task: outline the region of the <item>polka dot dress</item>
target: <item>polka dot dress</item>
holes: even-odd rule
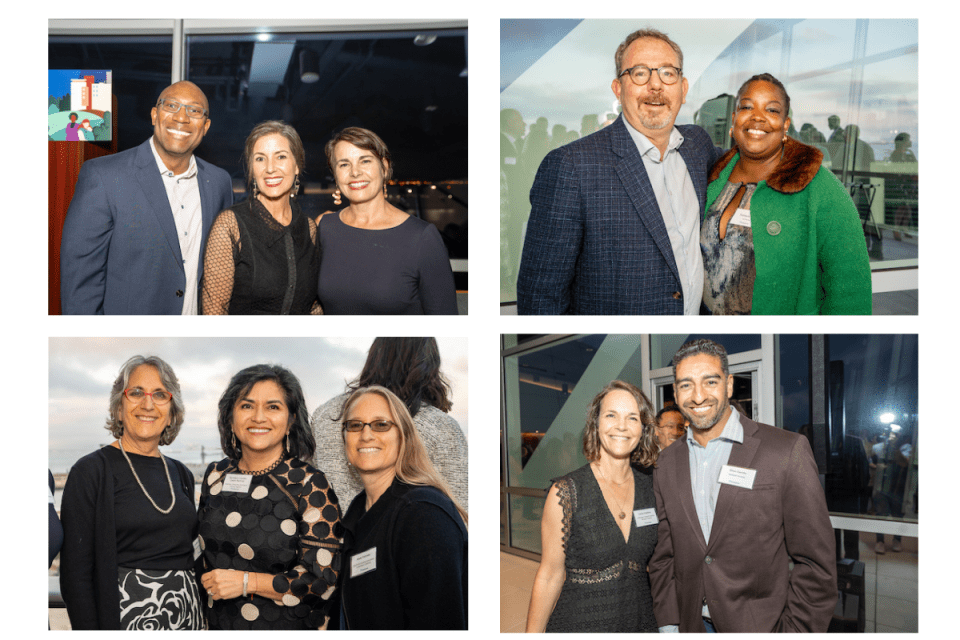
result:
[[[200,536],[204,570],[227,569],[272,574],[272,589],[283,596],[278,600],[252,595],[204,603],[210,628],[227,630],[308,629],[324,628],[333,612],[329,610],[341,563],[340,550],[342,534],[337,498],[321,472],[296,458],[284,458],[274,469],[262,475],[251,475],[249,489],[243,492],[229,491],[223,487],[228,474],[238,474],[237,462],[227,459],[210,465],[204,477],[199,510]]]

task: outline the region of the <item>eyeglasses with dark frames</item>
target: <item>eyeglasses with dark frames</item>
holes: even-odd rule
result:
[[[342,423],[344,431],[351,432],[361,432],[365,426],[369,426],[373,431],[382,433],[388,431],[397,424],[388,420],[378,420],[370,422],[363,422],[359,420],[347,420]]]
[[[672,85],[678,82],[682,74],[682,69],[672,66],[665,66],[658,68],[651,69],[645,65],[638,65],[631,68],[624,70],[618,77],[628,74],[636,85],[642,86],[648,83],[654,72],[657,72],[659,78],[662,83],[666,85]]]
[[[146,392],[139,388],[130,388],[123,391],[126,398],[131,401],[138,404],[143,402],[146,397],[150,395],[155,405],[166,405],[172,400],[172,394],[166,390],[156,391],[152,393]]]
[[[193,119],[200,119],[205,117],[209,114],[208,110],[198,106],[192,105],[187,105],[168,99],[160,99],[156,105],[164,111],[173,114],[178,113],[182,107],[185,109],[188,116]]]

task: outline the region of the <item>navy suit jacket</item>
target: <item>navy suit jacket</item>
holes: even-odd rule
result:
[[[723,484],[717,497],[709,542],[704,538],[693,496],[687,439],[683,437],[661,452],[652,476],[659,520],[657,545],[648,566],[656,619],[660,626],[679,624],[679,632],[704,632],[702,605],[706,602],[715,627],[723,632],[826,632],[837,601],[837,582],[834,535],[817,466],[806,437],[740,417],[744,443],[733,444],[727,464],[756,470],[752,489]]]
[[[63,314],[181,314],[186,277],[175,223],[159,170],[148,139],[138,147],[109,156],[89,160],[83,164],[64,225],[61,249],[61,304]],[[206,241],[213,221],[219,212],[233,204],[232,181],[226,171],[196,157],[202,216],[202,235],[198,287]]]
[[[666,228],[640,155],[621,115],[615,122],[597,132],[550,152],[541,163],[530,196],[532,207],[525,238],[517,286],[519,314],[619,314],[630,315],[683,314],[682,286]],[[701,220],[706,199],[707,173],[719,154],[706,132],[696,125],[678,125],[684,141],[679,149],[699,199]]]

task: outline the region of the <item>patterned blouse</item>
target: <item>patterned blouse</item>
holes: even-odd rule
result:
[[[256,475],[240,472],[235,460],[225,459],[208,467],[202,486],[199,513],[203,571],[226,569],[272,574],[272,589],[283,596],[277,600],[251,594],[227,600],[208,600],[205,606],[210,629],[324,629],[333,613],[330,603],[341,567],[342,526],[337,498],[322,472],[295,458],[286,456],[270,471]]]

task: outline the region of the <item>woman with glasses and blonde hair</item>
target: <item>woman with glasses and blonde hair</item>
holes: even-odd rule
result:
[[[541,522],[542,556],[533,587],[526,626],[526,632],[657,632],[647,566],[656,545],[658,520],[650,470],[658,458],[653,408],[641,390],[629,383],[616,380],[605,386],[590,403],[583,435],[583,452],[589,464],[554,481],[546,499]],[[645,469],[638,472],[631,461]]]
[[[201,306],[203,314],[321,314],[322,310],[316,298],[316,286],[320,262],[315,221],[303,213],[296,199],[305,162],[304,147],[296,129],[281,121],[266,121],[255,126],[245,142],[244,155],[248,185],[253,197],[221,212],[213,223],[205,250]]]
[[[457,314],[456,293],[448,253],[436,226],[408,214],[387,202],[386,188],[393,171],[391,156],[385,144],[374,132],[358,127],[348,127],[335,135],[326,145],[326,155],[337,184],[335,203],[339,205],[341,196],[351,203],[339,212],[322,216],[318,224],[322,251],[318,295],[326,314],[377,314],[382,315]]]
[[[178,379],[168,364],[157,357],[134,356],[123,365],[112,387],[106,428],[117,440],[80,459],[70,471],[62,498],[61,516],[65,538],[61,553],[61,589],[72,629],[200,629],[204,627],[194,569],[194,541],[197,535],[197,514],[194,504],[194,475],[181,463],[164,456],[159,447],[173,443],[184,421],[184,408]]]
[[[345,576],[341,586],[343,628],[373,630],[466,630],[467,618],[467,513],[452,498],[447,485],[431,463],[404,403],[388,389],[376,385],[355,390],[344,404],[342,430],[347,461],[358,470],[364,490],[355,497],[343,519]]]

